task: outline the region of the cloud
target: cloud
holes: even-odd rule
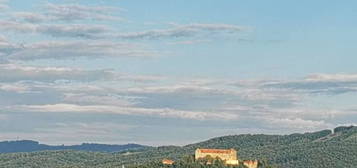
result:
[[[16,12],[12,14],[15,19],[18,20],[23,20],[27,22],[33,23],[37,23],[44,22],[48,20],[48,17],[44,15],[36,13],[30,12]]]
[[[46,105],[22,105],[11,107],[7,107],[11,109],[16,109],[21,111],[36,112],[62,112],[85,113],[108,113],[126,115],[134,115],[141,116],[139,115],[150,116],[156,116],[166,118],[177,118],[199,120],[234,120],[238,118],[238,116],[231,114],[221,114],[205,112],[191,111],[186,111],[170,109],[163,109],[143,108],[131,107],[109,106],[103,105],[92,105],[84,106],[73,104],[48,104]]]
[[[132,143],[136,142],[134,137],[128,137],[128,132],[134,130],[141,126],[133,124],[124,124],[112,122],[104,122],[106,121],[94,122],[83,121],[77,122],[68,122],[65,121],[47,124],[46,123],[46,127],[40,126],[29,126],[26,131],[18,130],[14,130],[10,132],[3,132],[0,136],[0,140],[14,140],[15,138],[20,139],[29,139],[39,141],[42,143],[56,145],[60,145],[64,144],[69,145],[75,145],[80,144],[86,142],[94,143],[115,144],[123,144]],[[16,125],[19,123],[15,121]]]
[[[6,63],[7,62],[5,57],[10,54],[20,50],[24,47],[20,44],[13,44],[8,41],[4,36],[0,36],[0,64]]]
[[[0,11],[3,10],[10,8],[9,7],[7,4],[8,0],[0,0]]]
[[[66,104],[89,105],[100,105],[123,106],[134,106],[138,100],[143,98],[129,95],[123,95],[115,94],[113,89],[109,88],[106,86],[96,86],[107,83],[105,82],[95,82],[91,83],[81,82],[77,82],[57,81],[52,83],[33,81],[20,81],[13,83],[0,83],[0,107],[11,105],[22,105],[20,104],[29,105],[54,104]],[[120,81],[118,82],[113,82],[117,87],[121,87],[125,81]]]
[[[159,39],[171,38],[192,37],[200,35],[211,35],[215,34],[224,33],[232,34],[244,31],[246,28],[239,26],[235,25],[223,24],[202,24],[194,23],[196,24],[180,25],[176,25],[172,28],[164,29],[152,30],[139,32],[123,33],[119,33],[113,37],[124,39],[150,39],[154,40]]]
[[[27,23],[23,23],[14,21],[4,20],[0,20],[0,25],[1,25],[0,29],[6,31],[10,31],[26,33],[30,32],[31,33],[36,32],[37,25]]]
[[[157,52],[147,49],[142,46],[134,44],[113,42],[105,41],[43,41],[36,43],[19,45],[9,44],[2,47],[0,45],[0,53],[4,54],[6,59],[11,60],[20,60],[25,61],[43,59],[65,59],[88,58],[94,58],[117,57],[151,57],[159,55]]]
[[[0,36],[0,43],[8,42],[7,41],[7,40],[5,36],[1,35]]]
[[[87,6],[75,4],[52,4],[50,3],[46,5],[47,13],[46,13],[49,17],[50,21],[51,20],[74,21],[81,20],[100,20],[119,21],[123,19],[119,17],[109,14],[109,12],[120,11],[122,10],[114,7],[102,6]]]
[[[7,84],[0,85],[4,92],[0,92],[0,100],[6,98],[6,102],[0,102],[0,106],[6,111],[13,112],[36,113],[40,112],[49,115],[64,113],[84,116],[89,115],[116,116],[136,118],[147,117],[158,119],[171,119],[192,120],[201,122],[212,121],[236,128],[248,127],[254,125],[254,129],[261,130],[271,130],[277,132],[282,131],[286,132],[307,130],[312,131],[332,127],[343,122],[347,116],[353,116],[354,112],[347,111],[348,106],[317,107],[306,105],[306,92],[293,92],[289,89],[271,88],[266,88],[266,84],[272,81],[258,81],[254,82],[242,81],[240,87],[232,87],[231,83],[224,80],[188,80],[178,79],[172,80],[165,78],[161,82],[154,85],[145,83],[138,85],[124,85],[119,82],[111,82],[109,86],[105,83],[63,83],[59,82],[54,84],[46,83],[18,82],[12,88]],[[309,100],[315,97],[308,96]],[[351,119],[347,122],[356,122]]]
[[[203,43],[207,43],[212,41],[209,40],[183,40],[185,41],[181,41],[171,42],[167,44],[173,44],[173,45],[177,44],[182,45],[189,45]]]
[[[1,5],[1,1],[0,3],[0,11],[3,10],[10,8],[6,5],[2,4]]]
[[[76,37],[89,38],[100,37],[101,35],[102,34],[107,33],[111,31],[111,29],[106,26],[100,25],[84,25],[77,24],[73,25],[42,25],[37,27],[36,31],[41,33],[50,35],[54,37]]]
[[[5,31],[9,31],[25,33],[38,33],[48,35],[55,37],[62,37],[85,38],[101,38],[106,34],[112,31],[112,29],[106,26],[102,25],[97,25],[75,24],[47,24],[41,25],[29,23],[25,23],[14,21],[6,21],[2,20],[4,21],[0,21],[1,26],[0,29]]]
[[[54,82],[62,80],[82,82],[101,81],[120,81],[147,82],[151,82],[158,81],[163,79],[163,77],[157,76],[133,75],[125,74],[116,72],[112,70],[105,69],[97,70],[87,70],[78,68],[58,67],[50,67],[32,66],[28,66],[17,64],[0,64],[0,82],[7,83],[11,83],[23,81],[44,82]]]
[[[12,92],[19,93],[25,93],[29,91],[29,89],[26,85],[22,85],[18,83],[5,84],[1,84],[0,82],[0,91]]]
[[[357,80],[357,74],[313,74],[306,77],[306,81],[317,82],[328,82],[326,81],[334,82],[338,81],[339,82],[356,82]]]
[[[281,108],[294,106],[300,102],[302,98],[300,94],[290,93],[286,91],[282,91],[278,90],[274,91],[268,90],[254,86],[253,88],[247,87],[238,89],[228,87],[226,81],[221,81],[222,83],[217,82],[209,83],[182,82],[175,84],[163,86],[136,87],[128,88],[118,92],[122,94],[128,94],[143,97],[148,97],[138,104],[147,107],[153,107],[157,106],[162,107],[166,107],[182,109],[191,108],[196,109],[215,110],[219,111],[222,107],[242,105],[246,106],[261,105],[277,107]]]
[[[122,11],[119,9],[114,7],[102,6],[87,6],[75,4],[53,4],[49,3],[44,7],[44,12],[40,13],[30,12],[15,12],[11,15],[17,20],[22,20],[26,22],[34,23],[53,22],[63,21],[67,22],[71,22],[87,20],[104,21],[119,21],[124,20],[120,17],[111,14],[117,11]],[[1,6],[1,0],[0,3]]]
[[[141,109],[170,109],[178,111],[189,111],[193,113],[200,112],[215,113],[228,116],[230,115],[248,119],[253,116],[270,117],[280,117],[292,120],[299,118],[305,120],[313,120],[311,121],[321,120],[322,115],[324,120],[329,120],[334,117],[344,115],[341,110],[325,109],[321,109],[301,106],[305,98],[305,92],[291,92],[290,90],[270,89],[254,84],[239,89],[228,87],[226,82],[221,83],[217,81],[215,82],[185,82],[181,81],[181,84],[170,84],[165,77],[162,82],[167,83],[166,86],[158,83],[153,86],[142,84],[146,87],[140,86],[134,87],[114,82],[115,86],[100,86],[96,84],[85,84],[75,83],[70,85],[58,83],[55,85],[35,85],[31,87],[27,86],[27,88],[36,88],[31,90],[38,92],[42,90],[55,96],[61,95],[61,98],[51,104],[71,104],[85,106],[97,105],[114,106],[128,106]],[[40,101],[33,104],[44,104]]]
[[[95,95],[97,94],[83,93],[64,93],[63,103],[64,102],[65,103],[83,105],[92,105],[94,104],[99,105],[103,105],[122,106],[131,106],[136,105],[134,104],[136,103],[131,100],[126,98],[108,94],[101,94]]]
[[[124,95],[129,95],[141,97],[145,97],[145,99],[141,99],[135,104],[140,107],[153,108],[171,108],[183,110],[200,110],[207,111],[205,110],[213,111],[224,104],[231,102],[240,100],[242,98],[233,90],[219,89],[211,87],[206,86],[202,86],[183,84],[171,84],[173,85],[160,86],[138,87],[130,87],[130,88],[115,90],[117,91],[113,93]]]
[[[230,92],[226,90],[222,89],[217,89],[205,86],[199,86],[192,84],[175,84],[177,85],[165,86],[155,86],[151,87],[135,88],[131,88],[127,89],[128,92],[133,93],[156,93],[160,94],[169,93],[181,93],[200,94],[208,94],[212,95],[217,94],[234,94],[234,92]]]
[[[6,115],[0,114],[0,120],[7,120],[8,119],[8,115]]]
[[[65,80],[84,81],[107,80],[111,80],[115,79],[116,74],[112,71],[108,70],[85,70],[73,68],[53,67],[44,67],[24,66],[13,64],[0,64],[0,82],[9,82],[28,81],[28,80],[32,81],[53,82],[57,80]]]
[[[265,86],[263,87],[270,88],[289,89],[290,91],[305,92],[312,94],[340,94],[352,92],[357,92],[357,74],[313,74],[308,76],[304,80],[286,81],[281,81],[269,82],[263,85]]]
[[[81,79],[85,78],[84,76],[77,79],[75,83],[60,82],[56,82],[53,84],[28,82],[21,82],[24,88],[24,84],[29,91],[37,93],[29,96],[60,97],[55,103],[72,103],[82,105],[131,105],[142,108],[165,108],[181,110],[193,110],[204,111],[211,108],[212,111],[223,103],[236,101],[240,98],[234,98],[235,96],[218,90],[195,87],[182,87],[174,89],[171,92],[169,86],[160,88],[162,89],[146,87],[142,88],[138,86],[143,85],[153,85],[144,81],[140,84],[132,77],[123,75],[119,80],[109,79],[111,85],[105,85],[105,80],[100,83],[82,83]],[[55,77],[49,79],[48,80],[46,74],[36,81],[43,82],[60,79]],[[154,84],[158,85],[162,82],[168,81],[165,78],[160,80]],[[32,100],[38,104],[43,104],[43,102],[40,98],[38,101]],[[70,73],[67,78],[67,79],[71,77]],[[135,84],[139,87],[134,88]],[[128,87],[127,82],[130,82]],[[32,78],[33,81],[36,78]]]
[[[323,129],[330,128],[334,127],[332,126],[334,125],[326,123],[322,120],[309,120],[298,118],[288,119],[290,118],[276,118],[270,117],[272,118],[265,118],[263,119],[266,123],[269,128],[270,126],[270,129],[276,129],[278,126],[280,130],[281,129],[300,130],[306,131]]]
[[[75,24],[42,24],[24,23],[16,21],[0,21],[1,26],[0,29],[7,31],[12,31],[26,33],[28,32],[33,33],[39,33],[49,35],[55,37],[74,37],[89,38],[112,39],[140,40],[156,40],[178,38],[189,38],[201,36],[210,37],[214,35],[229,35],[238,33],[246,30],[246,28],[240,26],[224,24],[199,24],[177,25],[172,28],[155,30],[151,30],[139,32],[133,32],[123,33],[117,32],[113,29],[107,26],[101,25]],[[32,14],[21,13],[16,15],[18,16],[25,17],[33,21],[38,20],[42,20],[40,16]],[[180,43],[189,44],[206,41],[208,40],[187,40]]]
[[[230,37],[244,31],[248,30],[248,28],[236,25],[226,24],[208,24],[196,23],[183,25],[171,24],[171,28],[133,32],[120,32],[106,25],[81,24],[77,21],[94,20],[92,21],[105,20],[120,20],[120,18],[111,14],[121,9],[107,6],[88,6],[73,4],[56,4],[48,3],[45,7],[45,13],[25,12],[15,12],[11,14],[10,20],[0,20],[1,25],[0,30],[33,34],[39,34],[48,35],[54,37],[66,37],[92,39],[128,40],[157,40],[179,38],[189,38],[173,44],[190,44],[208,41],[203,38],[211,37],[211,38],[217,35],[223,37]],[[191,38],[200,38],[200,40],[190,39]],[[75,24],[69,24],[66,22],[72,22]]]

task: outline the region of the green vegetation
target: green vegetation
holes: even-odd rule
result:
[[[221,159],[208,157],[198,160],[194,160],[194,155],[190,155],[192,156],[186,156],[181,159],[176,161],[173,165],[165,165],[158,161],[151,162],[143,164],[137,165],[130,165],[126,167],[128,168],[246,168],[241,162],[240,164],[235,166],[231,165],[225,165],[223,161]],[[259,162],[259,168],[276,168],[274,167],[269,165],[265,162],[261,162],[260,164]]]
[[[340,127],[335,129],[333,135],[330,130],[326,130],[312,133],[287,135],[283,136],[277,135],[246,135],[228,136],[216,138],[203,142],[180,147],[172,146],[133,150],[117,153],[104,153],[90,152],[68,151],[49,151],[26,153],[0,154],[0,168],[101,168],[120,168],[124,165],[141,165],[159,163],[164,157],[178,161],[177,164],[181,163],[182,157],[194,154],[195,148],[235,148],[238,152],[238,156],[240,160],[250,160],[257,159],[261,161],[265,161],[283,168],[355,168],[357,164],[357,127]]]

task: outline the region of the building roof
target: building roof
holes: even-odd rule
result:
[[[214,153],[225,154],[229,154],[233,152],[234,151],[236,150],[232,149],[196,149],[198,150],[202,153]]]
[[[174,163],[174,161],[172,160],[167,159],[163,159],[162,162],[164,164],[170,164],[170,165]]]

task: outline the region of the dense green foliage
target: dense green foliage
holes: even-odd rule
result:
[[[170,165],[165,165],[160,162],[161,161],[156,161],[143,164],[135,165],[130,165],[126,167],[128,168],[246,168],[246,165],[245,167],[241,161],[239,165],[226,165],[221,159],[217,158],[207,157],[202,159],[196,160],[195,159],[194,155],[190,155],[192,156],[186,156],[176,161],[175,162],[174,164]],[[260,162],[259,164],[259,168],[276,168],[273,166],[269,165],[265,162]]]
[[[341,127],[335,129],[335,133],[332,134],[330,130],[326,130],[313,133],[285,135],[284,136],[276,135],[244,135],[228,136],[216,138],[200,143],[180,147],[170,146],[154,148],[134,150],[117,153],[102,153],[90,152],[68,151],[48,151],[28,153],[0,154],[0,168],[101,168],[107,168],[122,167],[122,165],[137,165],[158,162],[164,158],[178,160],[185,156],[194,154],[195,148],[235,148],[238,152],[238,156],[240,160],[247,160],[254,159],[263,160],[283,168],[355,168],[357,164],[357,127]]]

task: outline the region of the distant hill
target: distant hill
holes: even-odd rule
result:
[[[341,127],[335,128],[333,132],[329,129],[311,133],[284,135],[250,135],[250,134],[219,137],[202,142],[181,147],[175,146],[168,146],[153,148],[139,149],[113,153],[84,152],[76,151],[49,151],[29,153],[0,154],[0,167],[13,168],[31,167],[42,168],[50,167],[55,168],[75,167],[80,168],[109,168],[120,167],[124,164],[128,165],[145,163],[166,158],[175,160],[187,155],[193,155],[196,148],[234,148],[238,151],[239,159],[243,160],[248,159],[254,159],[265,160],[272,164],[282,168],[356,168],[357,162],[357,127]]]
[[[82,151],[103,152],[118,152],[133,149],[145,148],[148,146],[146,146],[135,144],[116,145],[98,144],[82,143],[84,144],[79,145],[63,146],[65,145],[58,146],[54,146],[42,144],[36,141],[26,140],[22,140],[20,141],[6,141],[0,142],[0,153],[5,153],[26,152],[31,152],[49,150],[75,150]]]
[[[248,160],[253,159],[266,160],[271,163],[283,168],[357,168],[357,127],[353,126],[348,127],[336,127],[332,133],[332,130],[324,130],[311,133],[284,135],[252,135],[248,134],[227,136],[215,138],[202,142],[181,147],[168,146],[166,147],[161,147],[135,155],[137,156],[124,157],[123,160],[134,160],[137,162],[144,162],[150,160],[159,159],[165,157],[173,159],[177,159],[185,155],[193,154],[196,148],[235,148],[238,152],[239,158],[242,160]]]

